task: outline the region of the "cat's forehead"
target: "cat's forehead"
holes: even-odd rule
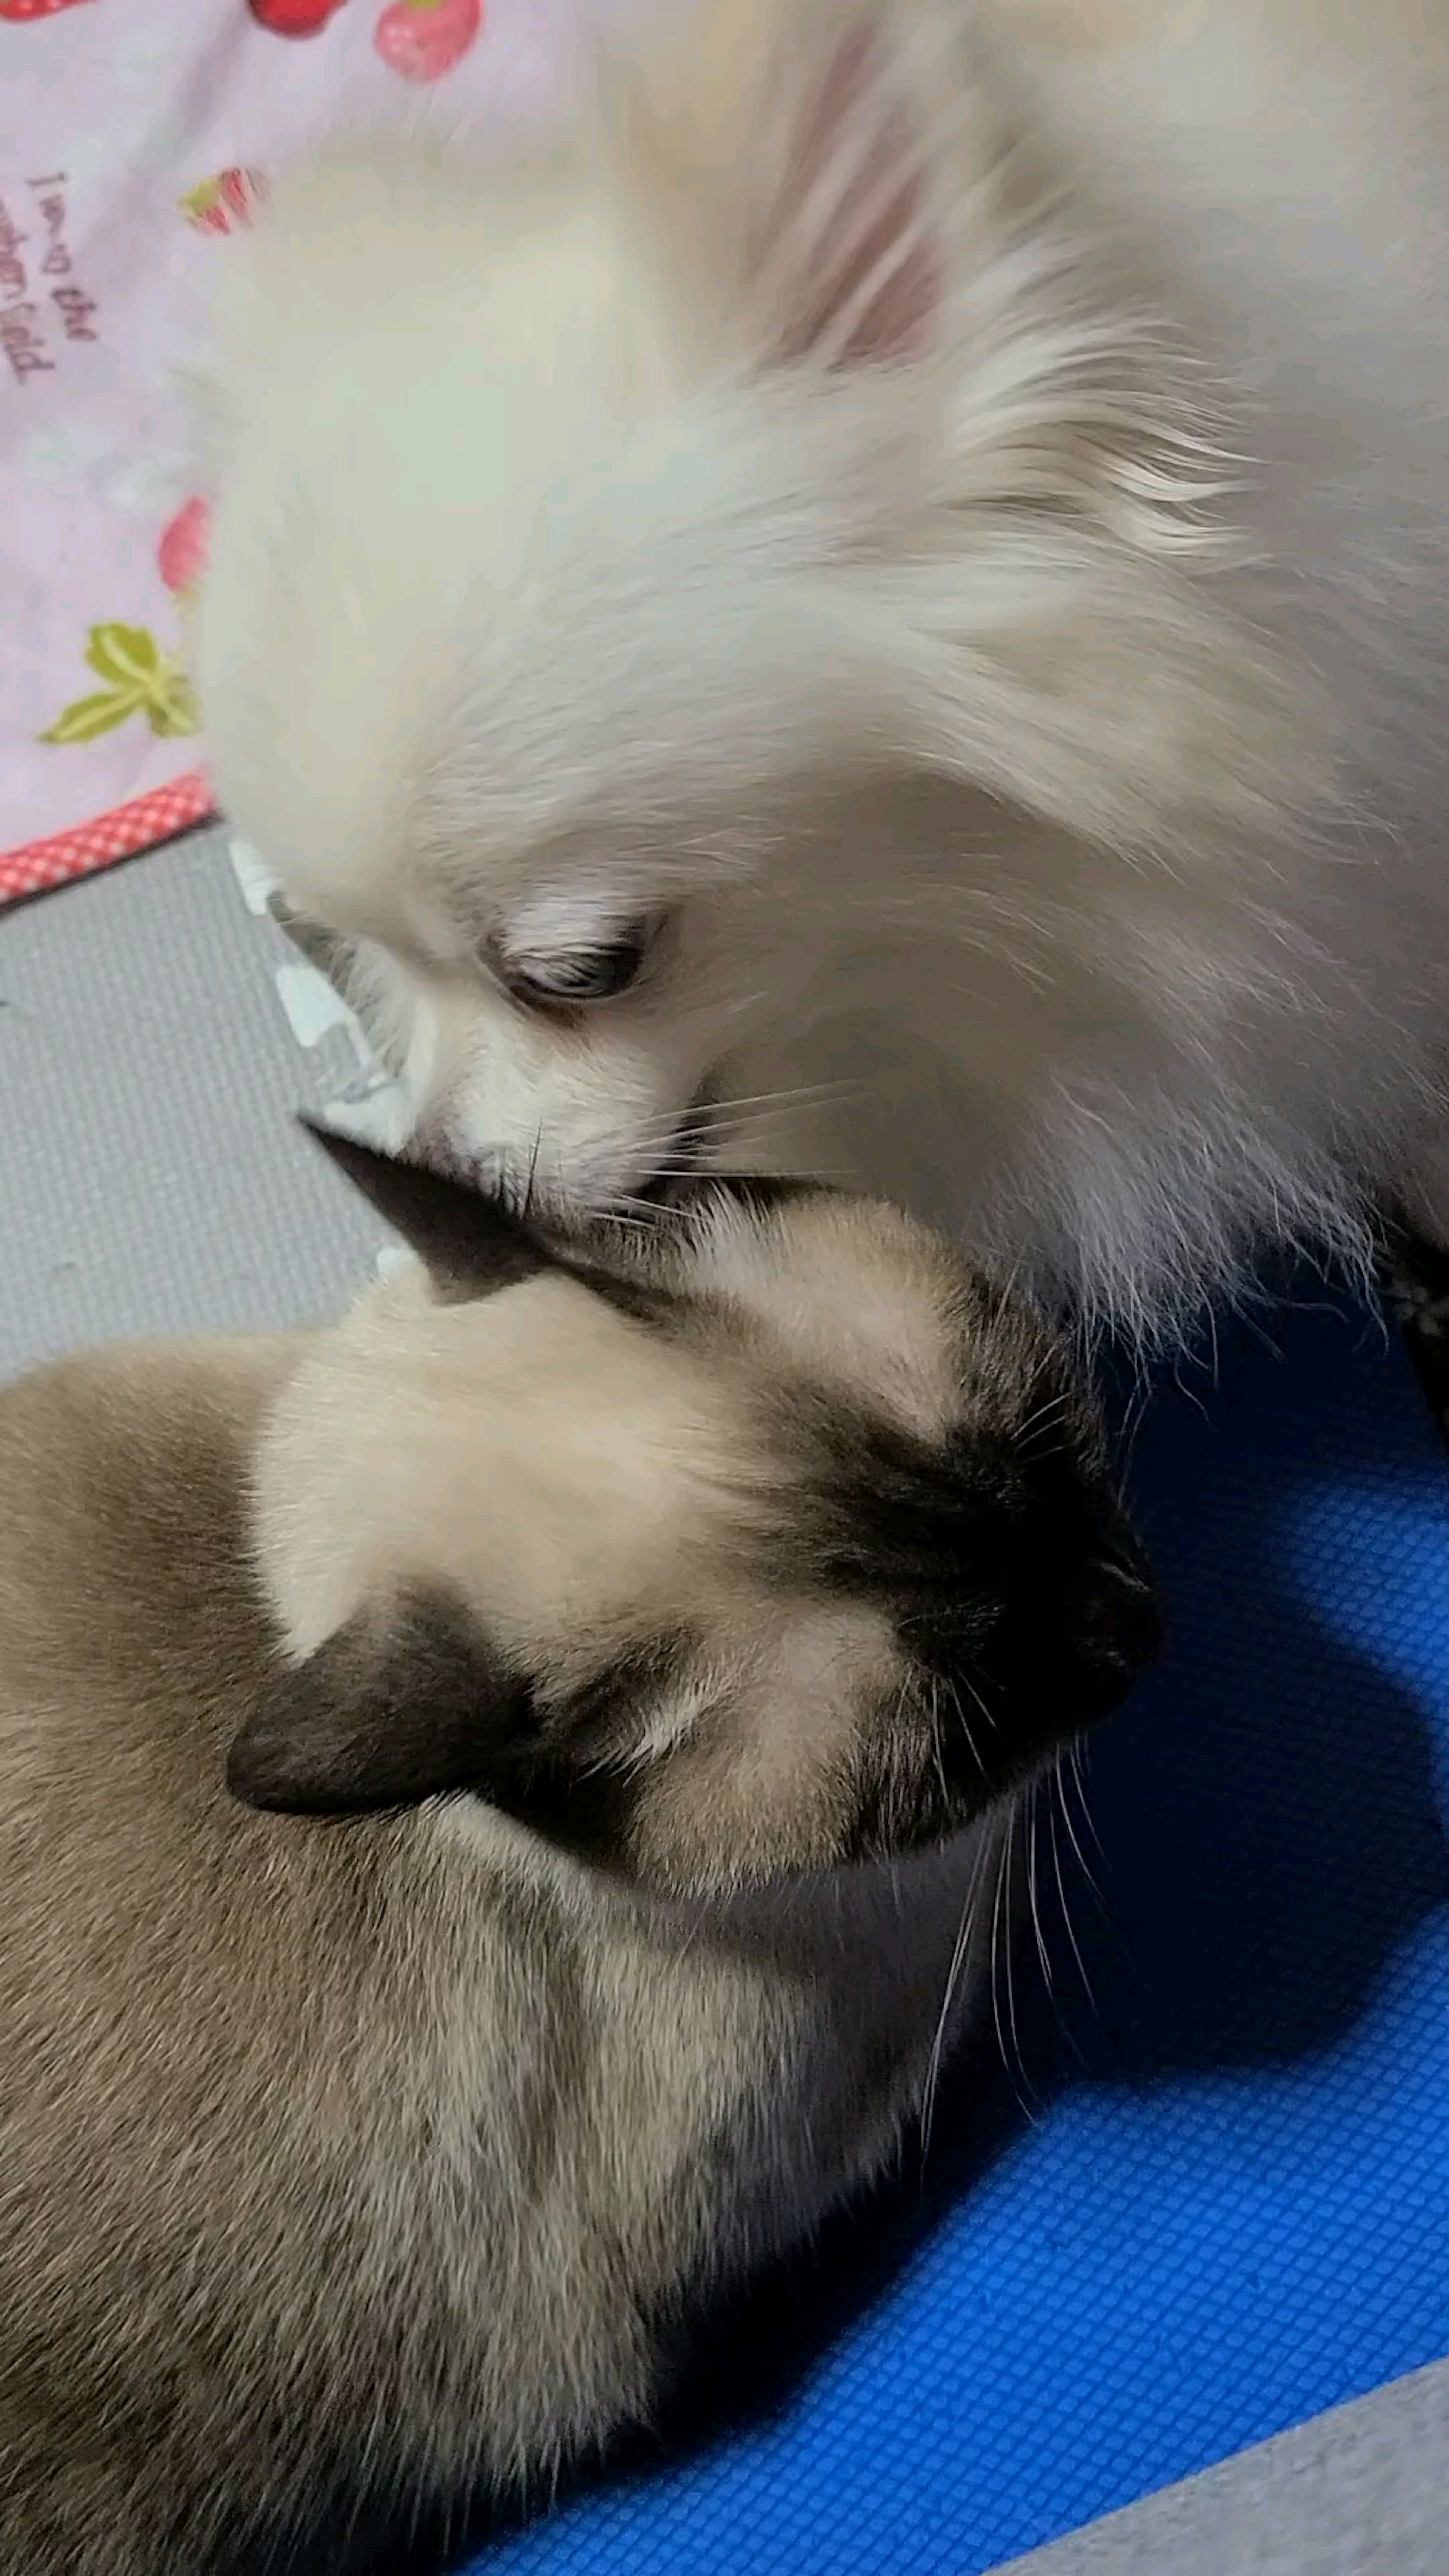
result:
[[[409,1353],[445,1382],[526,1412],[536,1434],[571,1452],[581,1424],[614,1425],[625,1446],[646,1421],[664,1439],[675,1422],[681,1456],[726,1440],[753,1457],[787,1387],[807,1388],[845,1419],[872,1418],[933,1447],[970,1424],[988,1380],[993,1423],[1016,1412],[1033,1354],[974,1291],[971,1278],[945,1245],[893,1208],[789,1181],[703,1183],[685,1206],[654,1228],[604,1223],[563,1239],[528,1236],[482,1247],[489,1269],[445,1287],[436,1273],[369,1293],[357,1320],[373,1363],[396,1369]],[[440,1185],[420,1175],[424,1195]]]
[[[927,1441],[944,1435],[961,1417],[963,1334],[970,1330],[963,1275],[942,1245],[894,1208],[816,1189],[772,1190],[763,1201],[749,1191],[708,1193],[688,1226],[681,1258],[681,1279],[709,1311],[712,1304],[753,1332],[766,1364],[879,1413]]]

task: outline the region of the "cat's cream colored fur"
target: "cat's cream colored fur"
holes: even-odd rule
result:
[[[221,316],[214,558],[202,612],[200,671],[222,796],[303,907],[359,944],[350,973],[405,1075],[404,1124],[574,1204],[630,1190],[678,1151],[679,1120],[703,1100],[708,1155],[826,1170],[904,1195],[1098,1312],[1150,1327],[1238,1272],[1256,1236],[1309,1232],[1355,1246],[1370,1193],[1436,1175],[1449,985],[1443,726],[1449,519],[1449,16],[1441,0],[754,0],[641,12],[587,79],[577,134],[551,157],[498,171],[451,147],[344,145],[283,187]],[[518,970],[586,955],[637,922],[653,937],[636,984],[569,1016],[530,1006]]]
[[[1094,1547],[1113,1557],[1090,1620],[1093,1653],[1125,1604],[1131,1636],[1111,1697],[1142,1647],[1142,1580],[1102,1491],[1095,1422],[1031,1318],[1002,1306],[899,1216],[805,1199],[773,1212],[721,1200],[619,1279],[550,1265],[502,1227],[507,1270],[376,1286],[338,1327],[309,1337],[112,1352],[39,1371],[0,1399],[0,2566],[26,2576],[222,2576],[351,2567],[350,2533],[403,2550],[418,2512],[535,2479],[647,2411],[693,2304],[795,2238],[886,2157],[976,2001],[1009,1897],[1014,1785],[1076,1716],[1070,1632]],[[1064,1632],[1060,1699],[995,1697],[978,1747],[946,1681],[912,1682],[930,1614],[945,1618],[944,1655],[975,1654],[1018,1576],[1032,1633]],[[545,1757],[584,1793],[608,1772],[624,1802],[583,1860],[559,1801],[544,1832],[525,1822]],[[910,1611],[911,1479],[945,1504],[948,1581]],[[823,1257],[854,1285],[847,1338],[821,1343],[810,1278]],[[847,1485],[823,1521],[816,1469],[840,1432]],[[320,1822],[296,1807],[391,1810]]]

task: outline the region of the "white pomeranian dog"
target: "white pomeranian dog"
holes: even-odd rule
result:
[[[903,1198],[1083,1314],[1154,1334],[1241,1274],[1265,1235],[1362,1249],[1371,1199],[1392,1189],[1449,1222],[1449,721],[1449,0],[726,0],[629,19],[591,54],[567,139],[500,165],[446,140],[341,146],[280,187],[230,286],[218,330],[212,560],[200,612],[199,671],[221,800],[309,920],[401,1077],[393,1143],[530,1187],[541,1204],[626,1206],[688,1163],[809,1170]]]

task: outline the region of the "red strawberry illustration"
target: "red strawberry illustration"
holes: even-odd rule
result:
[[[189,224],[199,231],[223,234],[251,225],[257,208],[266,196],[266,184],[259,171],[233,166],[198,184],[178,201]]]
[[[205,502],[195,497],[186,502],[167,525],[158,541],[157,560],[162,582],[172,594],[184,594],[194,586],[204,568],[208,534],[208,514]]]
[[[460,61],[478,36],[483,22],[483,0],[392,0],[378,21],[374,34],[374,47],[385,64],[406,79],[425,83],[442,77]]]
[[[80,0],[0,0],[0,22],[20,23],[47,18],[70,6],[78,5]]]
[[[344,0],[246,0],[254,20],[267,31],[289,38],[306,38],[320,33]]]

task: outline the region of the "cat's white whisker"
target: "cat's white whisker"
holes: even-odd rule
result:
[[[1065,1882],[1057,1826],[1058,1805],[1065,1795],[1060,1756],[1053,1775],[1053,1786],[1057,1794],[1049,1808],[1050,1835],[1053,1865],[1061,1913],[1086,1998],[1095,2010],[1095,1997],[1076,1929],[1073,1911]]]

